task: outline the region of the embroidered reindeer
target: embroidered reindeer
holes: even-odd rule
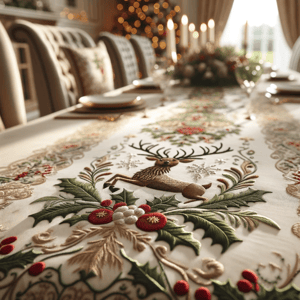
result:
[[[202,159],[202,156],[223,153],[233,150],[229,148],[223,151],[220,151],[223,145],[221,143],[220,147],[212,146],[216,149],[212,152],[206,147],[206,148],[201,147],[203,154],[194,154],[195,152],[193,149],[189,155],[182,148],[180,153],[178,150],[174,157],[169,157],[170,149],[164,150],[162,154],[160,153],[164,148],[160,148],[154,153],[150,151],[159,144],[151,145],[146,148],[144,147],[150,143],[143,143],[140,140],[139,147],[135,147],[132,143],[131,147],[145,152],[148,154],[138,154],[141,155],[145,155],[147,160],[155,161],[155,165],[142,170],[136,173],[131,177],[121,174],[117,174],[104,183],[104,188],[110,185],[114,186],[118,180],[120,180],[140,186],[146,187],[158,190],[180,193],[185,197],[192,200],[185,202],[186,203],[199,200],[208,201],[208,198],[202,197],[207,189],[211,187],[211,183],[204,185],[200,185],[179,180],[174,179],[165,174],[169,173],[171,168],[181,163],[188,163],[194,161],[194,159]]]

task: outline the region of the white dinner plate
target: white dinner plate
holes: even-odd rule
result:
[[[288,73],[272,72],[271,72],[269,76],[269,81],[292,81],[296,80],[294,75]]]
[[[114,96],[94,95],[90,95],[79,98],[79,102],[85,106],[89,107],[102,108],[116,108],[129,107],[136,106],[140,105],[144,103],[144,100],[138,95],[140,94],[120,94],[122,95]]]

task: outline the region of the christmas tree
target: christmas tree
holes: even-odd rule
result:
[[[166,49],[166,40],[165,42],[167,27],[167,21],[171,18],[174,23],[174,27],[176,31],[176,44],[179,45],[180,31],[180,14],[179,16],[180,8],[173,0],[117,0],[117,8],[119,12],[116,18],[116,24],[113,32],[120,35],[125,36],[129,39],[132,34],[136,34],[147,37],[152,40],[152,45],[157,55],[161,55]]]

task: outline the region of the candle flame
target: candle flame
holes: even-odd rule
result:
[[[207,25],[204,23],[202,23],[200,27],[200,29],[203,33],[204,32],[207,30]]]
[[[173,50],[171,56],[172,54],[172,59],[174,63],[177,63],[177,53],[174,51]]]
[[[193,37],[194,39],[198,39],[199,38],[199,34],[198,31],[194,31],[193,33]]]
[[[187,25],[188,23],[188,19],[187,15],[183,15],[181,21],[181,22],[183,25]]]
[[[189,26],[189,30],[190,32],[194,32],[195,30],[195,26],[192,22]]]
[[[210,19],[208,22],[208,27],[210,28],[214,28],[215,27],[215,23],[213,19]]]
[[[167,23],[167,26],[169,30],[173,30],[174,28],[174,22],[171,20],[173,19],[169,19]]]

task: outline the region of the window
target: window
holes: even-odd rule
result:
[[[225,29],[221,39],[221,46],[230,45],[235,46],[237,50],[242,49],[245,37],[245,22],[248,22],[247,38],[248,44],[248,54],[258,54],[264,60],[274,64],[281,70],[287,70],[291,54],[291,50],[287,44],[282,31],[279,18],[276,0],[235,0]]]

